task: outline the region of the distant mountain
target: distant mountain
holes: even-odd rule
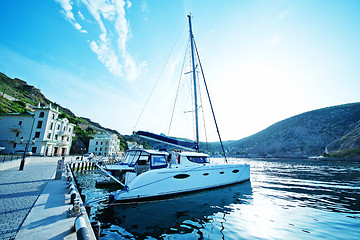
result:
[[[33,111],[31,110],[39,104],[51,104],[57,108],[58,106],[61,113],[60,117],[69,119],[70,122],[76,125],[74,132],[76,136],[73,142],[71,152],[73,154],[78,153],[82,153],[81,150],[88,147],[89,139],[92,138],[94,133],[99,132],[110,132],[118,135],[121,139],[123,148],[127,148],[125,139],[122,139],[120,134],[115,130],[103,127],[98,123],[92,121],[88,118],[75,116],[71,111],[48,99],[41,93],[41,91],[33,86],[27,84],[27,82],[17,78],[12,79],[0,72],[0,113],[20,113],[28,110]]]
[[[256,157],[299,157],[318,156],[323,154],[327,154],[331,156],[345,156],[350,154],[354,157],[357,157],[360,149],[360,103],[348,104],[330,107],[304,113],[284,120],[276,123],[258,133],[243,139],[225,144],[229,155],[233,156]]]
[[[228,155],[234,157],[278,157],[297,158],[322,155],[335,157],[348,158],[360,158],[360,103],[353,103],[320,109],[300,114],[276,123],[254,135],[235,141],[231,141],[223,142]],[[127,149],[126,140],[135,140],[130,136],[122,136],[115,130],[105,128],[87,118],[75,116],[69,109],[64,108],[48,99],[43,95],[39,89],[29,85],[24,81],[17,78],[12,79],[0,72],[0,113],[15,112],[21,112],[34,108],[38,103],[43,104],[52,104],[59,107],[62,117],[66,117],[71,122],[77,125],[74,130],[76,136],[73,142],[71,153],[80,153],[80,149],[88,146],[88,142],[95,132],[111,132],[117,134],[121,139],[123,148]],[[200,149],[212,155],[219,155],[222,151],[219,143],[200,143]],[[158,148],[167,147],[150,141],[142,141],[143,146]]]

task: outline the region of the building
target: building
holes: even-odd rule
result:
[[[18,151],[23,151],[26,149],[34,155],[49,156],[65,156],[69,155],[72,141],[73,131],[75,125],[70,123],[66,118],[61,119],[58,108],[55,109],[50,105],[43,107],[39,104],[35,109],[34,107],[35,112],[13,113],[2,114],[0,121],[0,146],[5,148],[4,153],[12,153]]]
[[[104,134],[96,134],[94,135],[94,139],[90,139],[89,144],[88,152],[90,153],[94,153],[95,155],[104,156],[120,156],[120,141],[116,134],[110,134],[106,133]]]

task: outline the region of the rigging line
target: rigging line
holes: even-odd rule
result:
[[[154,86],[151,91],[149,97],[148,97],[146,102],[142,110],[138,119],[135,124],[133,130],[134,132],[136,128],[138,123],[139,122],[146,107],[157,85],[165,68],[165,67],[169,61],[170,58],[181,35],[185,28],[186,24],[186,22],[185,22],[182,29],[179,34],[171,51],[167,58],[163,67],[156,81]]]
[[[228,163],[226,156],[226,154],[221,138],[218,126],[215,115],[212,103],[210,97],[210,96],[207,85],[205,78],[205,77],[202,66],[199,55],[197,47],[194,39],[193,38],[194,42],[195,49],[197,56],[197,57],[200,67],[204,82],[204,83],[208,97],[214,120],[215,124],[219,139],[221,145],[225,160],[226,163]]]
[[[202,99],[202,95],[200,89],[200,84],[198,76],[197,78],[198,84],[197,84],[199,87],[199,97],[201,105],[200,104],[201,108],[202,116],[204,128],[204,132],[206,145],[206,148],[209,152],[209,148],[207,135],[206,126],[205,117],[203,104]],[[195,73],[198,74],[198,72]]]
[[[177,100],[180,87],[181,79],[182,79],[182,75],[185,64],[186,57],[186,53],[189,47],[190,42],[188,42],[187,47],[186,46],[184,57],[182,66],[180,74],[179,81],[176,94],[173,108],[170,121],[168,132],[168,135],[170,135],[170,131],[172,123],[174,113],[175,109],[175,107]]]

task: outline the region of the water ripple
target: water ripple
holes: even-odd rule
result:
[[[228,239],[357,239],[360,234],[360,162],[275,159],[229,159],[234,162],[248,162],[251,166],[251,181],[228,187],[182,196],[164,201],[127,205],[117,205],[106,208],[103,203],[95,204],[91,219],[100,221],[102,225],[102,239]],[[96,174],[87,174],[79,177],[85,182],[86,187],[84,191],[90,200],[108,193],[109,189],[96,189],[91,179]]]

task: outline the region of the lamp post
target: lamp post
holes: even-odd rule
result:
[[[24,168],[26,154],[31,137],[34,125],[35,120],[35,116],[34,115],[31,128],[28,141],[27,142],[25,146],[25,150],[24,152],[22,162],[21,160],[19,171],[22,171]],[[23,143],[24,139],[24,137],[21,137],[20,142]],[[32,140],[33,145],[35,142],[35,136]]]
[[[23,154],[23,157],[21,161],[19,171],[22,171],[24,168],[26,154],[28,150],[28,148],[30,141],[27,141],[26,145],[25,146],[25,150]],[[24,139],[25,138],[21,137],[20,142],[23,143]],[[33,145],[35,142],[35,138],[33,138],[31,142],[32,142]]]

